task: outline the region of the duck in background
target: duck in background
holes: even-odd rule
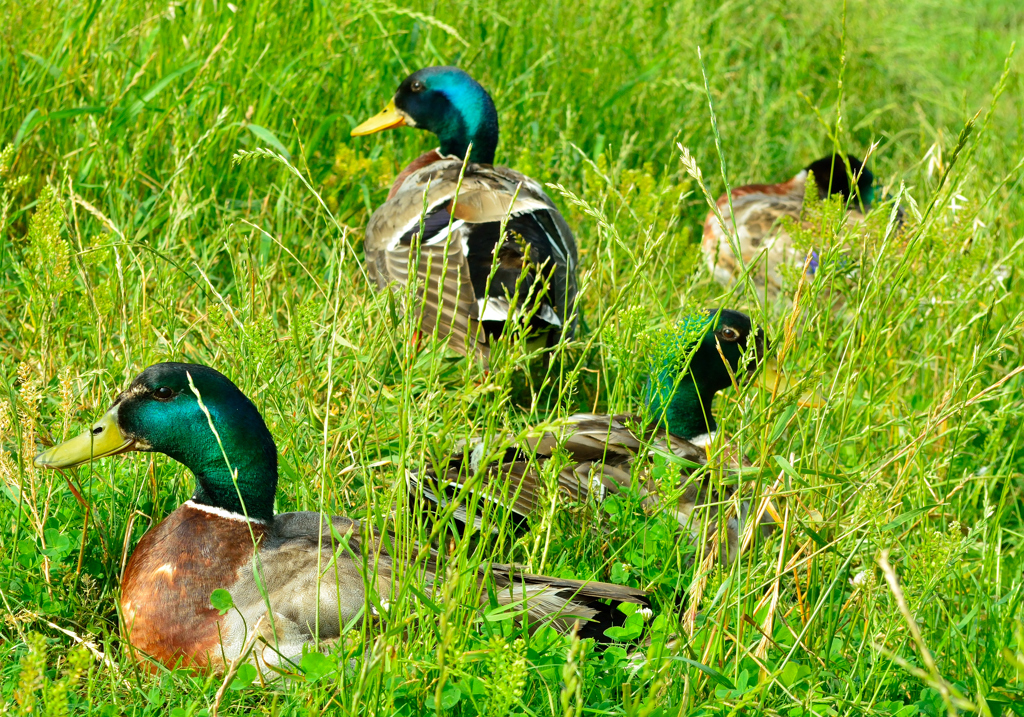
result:
[[[278,477],[276,445],[257,407],[226,377],[208,366],[160,362],[141,373],[89,431],[39,455],[34,462],[39,467],[67,469],[101,457],[132,451],[161,452],[188,467],[197,478],[194,495],[143,536],[123,571],[120,601],[122,628],[136,658],[152,660],[166,667],[223,667],[239,657],[255,661],[262,671],[290,670],[306,650],[338,639],[345,627],[368,615],[382,615],[407,588],[398,580],[422,582],[428,595],[439,586],[437,554],[428,550],[414,565],[412,558],[389,553],[384,546],[400,544],[351,519],[312,512],[274,513]],[[482,606],[489,604],[491,591],[500,605],[519,604],[530,624],[545,623],[570,631],[577,620],[585,622],[585,634],[601,637],[603,628],[623,619],[614,606],[622,602],[643,604],[643,592],[620,586],[523,574],[507,565],[481,565],[475,574]],[[211,604],[211,593],[221,587],[230,593],[234,607],[223,614]]]
[[[728,195],[723,194],[716,203],[726,225],[724,232],[714,210],[708,213],[703,229],[702,252],[708,267],[716,280],[725,285],[731,284],[742,274],[742,267],[736,256],[728,235],[733,232],[733,221],[744,266],[755,265],[750,274],[759,290],[767,289],[769,298],[777,297],[783,286],[783,278],[779,268],[783,264],[805,267],[808,278],[813,277],[818,265],[818,255],[813,252],[808,256],[795,248],[791,239],[779,221],[783,216],[799,220],[804,202],[806,183],[809,175],[813,174],[819,200],[832,195],[840,195],[848,211],[847,222],[852,225],[862,222],[874,200],[873,174],[853,155],[834,154],[816,160],[786,182],[775,184],[751,184],[732,189],[732,214]]]
[[[406,474],[412,503],[434,505],[441,511],[452,505],[450,516],[463,525],[481,527],[483,513],[488,512],[493,533],[504,510],[516,526],[527,523],[546,507],[548,491],[539,468],[560,449],[572,459],[557,475],[558,490],[573,502],[599,501],[630,486],[636,462],[649,463],[656,453],[672,453],[683,465],[671,510],[682,527],[691,532],[697,544],[705,543],[704,556],[720,548],[720,559],[730,563],[738,554],[751,509],[759,513],[757,518],[763,537],[772,533],[776,511],[769,501],[753,504],[749,498],[741,501],[738,514],[730,511],[736,486],[714,487],[710,473],[702,469],[709,462],[709,447],[716,442],[717,424],[711,409],[715,394],[756,371],[768,351],[763,330],[754,331],[748,315],[732,310],[700,312],[661,336],[645,394],[645,413],[608,415],[579,413],[559,422],[559,428],[526,438],[523,446],[506,449],[496,460],[488,460],[486,443],[478,443],[467,453],[456,454],[441,469]],[[638,481],[645,508],[655,511],[666,504],[651,470],[643,470]],[[749,465],[732,446],[726,445],[721,453],[726,469],[733,470]],[[467,510],[468,503],[477,506],[472,518]]]
[[[550,346],[562,336],[571,338],[576,330],[577,246],[571,229],[538,182],[514,170],[493,165],[498,141],[498,115],[490,95],[478,82],[457,67],[425,67],[404,79],[385,110],[351,130],[356,137],[406,125],[434,133],[440,141],[440,147],[416,158],[398,175],[385,202],[373,213],[366,229],[365,247],[368,271],[380,290],[395,286],[401,294],[413,277],[419,283],[412,307],[420,334],[449,338],[451,349],[487,360],[491,342],[511,323],[524,323]]]

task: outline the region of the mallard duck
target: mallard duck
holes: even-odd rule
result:
[[[739,311],[725,310],[700,313],[669,333],[663,340],[645,392],[646,409],[643,415],[578,413],[567,418],[554,430],[546,430],[526,439],[526,446],[508,449],[494,462],[489,464],[484,442],[453,458],[438,471],[408,472],[407,482],[412,500],[445,506],[455,503],[451,515],[462,524],[470,523],[465,506],[471,492],[509,512],[511,521],[521,525],[544,508],[546,490],[538,468],[560,448],[574,461],[558,472],[558,488],[572,501],[600,500],[630,485],[635,463],[659,452],[673,454],[685,462],[680,474],[681,493],[672,509],[680,524],[706,543],[705,553],[721,545],[723,560],[731,561],[738,551],[750,507],[761,511],[761,506],[744,499],[738,515],[725,513],[736,488],[715,489],[705,472],[695,477],[693,468],[707,464],[718,426],[711,409],[715,394],[755,371],[767,351],[763,331],[753,331],[749,317]],[[642,478],[639,487],[646,508],[656,509],[663,504],[656,481],[650,474]],[[725,467],[734,470],[748,464],[728,445],[722,453]],[[774,509],[770,504],[758,519],[764,536],[772,531]],[[479,513],[472,520],[480,528]]]
[[[806,267],[806,274],[811,278],[817,269],[818,257],[813,251],[809,256],[797,250],[778,220],[785,216],[799,219],[804,202],[805,186],[809,174],[813,173],[820,200],[835,194],[841,195],[848,209],[848,223],[860,223],[874,200],[873,175],[856,156],[835,154],[816,160],[786,182],[775,184],[753,184],[734,188],[731,192],[733,214],[730,214],[729,197],[723,194],[716,203],[727,225],[724,232],[714,211],[709,212],[704,224],[702,251],[708,266],[716,280],[727,285],[739,277],[742,270],[726,232],[733,233],[733,215],[743,262],[747,265],[757,264],[750,274],[758,287],[767,287],[769,296],[776,296],[782,288],[783,278],[778,267],[783,264]],[[847,171],[847,161],[853,176]]]
[[[412,275],[417,275],[416,314],[420,333],[427,336],[436,331],[441,340],[451,336],[450,348],[487,358],[490,340],[501,333],[511,317],[527,317],[532,330],[552,344],[561,335],[572,337],[576,328],[577,248],[572,231],[538,182],[511,169],[493,165],[498,139],[498,115],[488,92],[464,71],[453,67],[428,67],[405,78],[385,110],[351,130],[356,137],[403,125],[434,132],[441,146],[415,159],[398,175],[385,202],[373,214],[366,229],[365,248],[368,271],[380,289],[406,287]]]
[[[276,445],[258,409],[227,377],[207,366],[160,362],[141,373],[90,430],[37,456],[36,466],[67,469],[97,458],[133,451],[161,452],[186,465],[197,477],[194,495],[143,536],[123,571],[120,605],[123,631],[135,650],[166,666],[215,667],[240,656],[247,642],[258,638],[257,664],[281,666],[298,658],[316,642],[338,638],[342,628],[368,613],[383,612],[402,587],[392,579],[401,556],[389,555],[380,536],[354,520],[311,512],[274,513],[274,503],[278,478]],[[508,565],[481,566],[477,580],[493,583],[500,605],[523,601],[530,622],[546,621],[568,630],[575,620],[614,620],[613,608],[600,600],[640,603],[643,592],[613,585],[520,574]],[[408,565],[402,573],[421,570],[429,593],[437,578],[435,556],[432,552],[424,564]],[[211,591],[227,588],[236,608],[222,615],[211,605]]]

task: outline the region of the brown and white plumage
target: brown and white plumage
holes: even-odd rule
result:
[[[89,431],[37,456],[38,467],[69,468],[97,458],[133,450],[162,452],[185,464],[197,478],[193,496],[145,534],[132,553],[123,575],[120,603],[123,633],[136,659],[167,667],[216,668],[245,657],[265,671],[290,670],[306,650],[338,640],[345,627],[374,616],[387,620],[387,605],[418,595],[443,595],[444,573],[439,555],[429,548],[407,544],[345,517],[309,512],[274,514],[278,452],[258,409],[225,376],[206,366],[166,363],[148,367]],[[642,603],[643,591],[608,584],[524,574],[510,566],[482,564],[474,570],[475,590],[467,595],[486,607],[493,596],[499,605],[519,606],[513,616],[533,626],[546,623],[567,631],[582,620],[596,637],[619,616],[614,607],[602,601]],[[233,606],[222,615],[211,602],[211,593],[220,588],[229,592]]]
[[[726,286],[740,277],[743,265],[755,267],[749,272],[759,290],[766,288],[770,297],[776,295],[783,289],[784,279],[780,266],[806,267],[808,278],[813,277],[817,266],[817,256],[795,247],[781,220],[786,217],[799,221],[803,207],[807,178],[813,171],[820,199],[835,193],[843,196],[848,204],[847,222],[852,225],[863,221],[864,215],[859,209],[869,207],[872,197],[872,175],[855,157],[848,157],[855,182],[851,180],[842,156],[836,155],[819,159],[787,181],[776,184],[754,184],[737,187],[731,190],[731,211],[729,196],[724,194],[717,200],[717,207],[725,222],[724,229],[715,212],[710,210],[704,223],[701,249],[707,265],[715,279]],[[733,245],[734,241],[738,242],[742,266]]]
[[[449,347],[462,353],[487,355],[489,338],[500,333],[511,312],[530,315],[534,328],[572,335],[577,321],[574,312],[577,256],[574,237],[557,209],[537,182],[508,168],[469,163],[464,170],[462,160],[440,157],[435,150],[416,162],[417,169],[398,179],[387,202],[375,211],[367,227],[365,246],[368,271],[380,289],[394,288],[409,301],[420,332],[427,337],[436,331],[439,338],[451,337]],[[417,279],[417,292],[406,294],[412,273]],[[504,221],[506,230],[502,237],[499,232]]]
[[[505,510],[514,524],[527,524],[545,510],[551,499],[552,486],[558,491],[561,500],[573,503],[597,503],[634,485],[644,508],[651,512],[667,510],[706,552],[721,548],[721,560],[730,561],[735,557],[751,505],[750,499],[735,504],[736,484],[717,487],[712,472],[708,470],[710,435],[690,442],[657,428],[644,428],[639,416],[626,414],[606,415],[584,413],[572,415],[553,430],[525,439],[523,448],[508,448],[499,459],[484,463],[487,447],[479,443],[467,454],[459,454],[450,459],[439,476],[430,468],[421,473],[407,472],[409,494],[443,507],[454,503],[452,518],[463,524],[481,526],[485,502],[501,507],[497,512],[490,511],[493,520]],[[666,492],[651,475],[651,462],[657,454],[670,454],[681,460],[678,482]],[[545,478],[544,464],[556,459],[556,448],[570,459],[556,474],[554,487]],[[726,445],[716,463],[730,473],[741,467],[738,455]],[[471,521],[467,509],[466,485],[476,485],[472,490],[480,501]],[[772,509],[760,518],[762,535],[768,536],[773,528]],[[495,520],[490,521],[491,529],[496,532]]]
[[[564,219],[538,182],[513,170],[493,164],[498,138],[498,114],[489,93],[469,75],[455,67],[428,67],[407,76],[384,111],[351,130],[356,137],[400,126],[416,127],[436,134],[441,147],[416,159],[399,175],[385,203],[374,212],[367,229],[365,246],[369,271],[380,289],[393,288],[404,297],[400,305],[412,316],[421,335],[435,334],[460,353],[488,358],[491,339],[500,335],[509,325],[528,326],[531,334],[543,336],[550,346],[562,336],[573,337],[576,328],[577,252],[575,238]],[[415,278],[416,290],[408,289]]]
[[[269,523],[226,513],[188,501],[143,537],[128,563],[122,583],[121,610],[125,634],[138,657],[151,659],[166,666],[217,667],[234,660],[253,637],[253,657],[258,666],[288,670],[299,664],[303,651],[319,641],[325,648],[341,636],[343,628],[369,615],[386,619],[386,607],[396,601],[399,589],[394,562],[379,536],[368,533],[356,520],[310,512],[280,513]],[[499,605],[522,603],[529,625],[551,624],[561,630],[571,630],[576,620],[609,626],[608,607],[597,600],[642,602],[642,592],[607,584],[546,577],[517,572],[512,566],[497,564],[478,567],[481,606],[489,600],[484,585],[489,582]],[[405,565],[405,578],[430,595],[441,588],[434,551],[419,565]],[[210,594],[219,587],[228,590],[235,607],[222,616],[210,604]]]
[[[567,502],[596,502],[634,485],[646,511],[667,510],[708,554],[720,545],[723,559],[730,560],[737,555],[752,496],[736,496],[736,483],[723,486],[712,467],[732,474],[744,464],[738,452],[714,439],[717,426],[710,409],[716,392],[732,386],[733,377],[753,373],[766,351],[764,333],[754,330],[748,317],[738,311],[703,311],[664,333],[659,343],[668,353],[655,360],[645,397],[650,417],[578,413],[558,422],[554,427],[523,435],[520,444],[498,451],[481,442],[449,459],[444,465],[407,472],[407,484],[412,500],[450,507],[450,516],[467,526],[471,522],[480,527],[484,510],[498,520],[505,510],[514,523],[528,521],[549,506],[553,489]],[[651,471],[652,457],[660,453],[682,459],[678,481],[661,486]],[[552,472],[546,465],[564,455],[568,462],[559,466],[552,484],[544,477]],[[758,518],[764,534],[771,532],[773,506]],[[475,515],[468,514],[467,504],[478,506]],[[748,355],[747,344],[753,344],[753,356]],[[709,467],[709,446],[714,465]]]

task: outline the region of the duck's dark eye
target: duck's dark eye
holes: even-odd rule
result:
[[[415,93],[421,92],[426,88],[423,82],[419,80],[414,80],[410,86],[410,90]]]
[[[174,395],[174,391],[171,388],[164,386],[158,388],[153,391],[153,395],[156,399],[164,401],[171,399]]]
[[[719,333],[720,339],[730,342],[734,342],[739,340],[740,336],[739,332],[734,329],[729,327],[724,327]]]

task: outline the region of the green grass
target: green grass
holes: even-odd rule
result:
[[[361,628],[327,660],[308,659],[306,676],[272,688],[236,682],[219,703],[219,713],[678,715],[682,714],[1024,714],[1022,499],[1024,491],[1024,342],[1021,59],[1010,48],[1024,33],[1024,12],[1013,0],[938,0],[534,3],[235,2],[144,3],[131,0],[44,4],[0,0],[0,146],[4,146],[0,200],[0,598],[0,690],[19,715],[40,699],[50,714],[197,715],[212,710],[221,678],[139,671],[119,641],[115,607],[120,569],[141,534],[191,494],[191,475],[162,455],[110,459],[68,473],[90,507],[80,506],[60,473],[35,471],[29,460],[41,446],[84,429],[147,364],[170,359],[207,363],[227,373],[261,408],[282,451],[279,509],[321,509],[385,523],[406,469],[443,456],[460,439],[579,410],[637,410],[648,333],[701,306],[746,308],[771,329],[785,367],[804,388],[821,385],[827,407],[796,410],[793,396],[746,389],[720,397],[720,422],[755,465],[751,491],[774,486],[786,497],[786,526],[735,565],[718,568],[700,591],[666,516],[642,514],[628,498],[599,508],[554,509],[521,541],[450,545],[453,570],[486,559],[522,561],[535,570],[650,587],[657,613],[646,667],[628,669],[625,644],[602,650],[545,632],[517,637],[505,622],[480,624],[457,581],[435,608],[410,599],[383,626]],[[579,239],[584,306],[589,329],[540,380],[515,346],[489,372],[436,351],[412,354],[408,327],[371,291],[361,265],[361,229],[397,171],[433,138],[410,130],[352,140],[349,129],[380,108],[408,70],[439,63],[462,65],[492,91],[503,122],[499,160],[551,184]],[[728,185],[785,177],[837,145],[862,156],[874,142],[870,168],[909,211],[902,231],[887,231],[884,211],[872,215],[867,232],[848,236],[832,206],[812,208],[821,228],[803,239],[825,251],[820,277],[799,296],[762,310],[750,298],[724,293],[701,268],[696,241],[708,204],[681,162],[677,142],[690,149],[714,197]],[[394,525],[404,539],[426,535],[403,509]],[[683,621],[688,605],[701,609],[691,633]],[[882,563],[900,584],[898,601]]]

